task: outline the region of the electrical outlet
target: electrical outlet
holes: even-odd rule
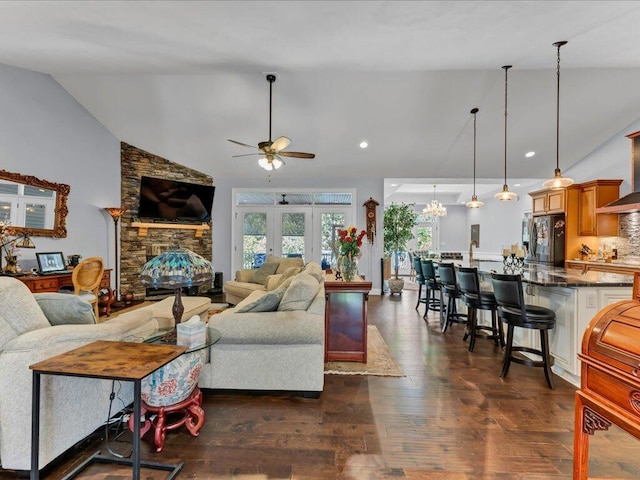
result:
[[[586,297],[586,307],[589,308],[595,308],[596,306],[596,299],[595,294],[591,293],[588,293]]]

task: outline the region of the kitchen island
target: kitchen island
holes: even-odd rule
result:
[[[632,298],[633,276],[613,273],[530,264],[525,264],[523,268],[515,271],[522,274],[525,290],[526,303],[547,307],[556,312],[556,327],[550,331],[550,352],[554,359],[553,371],[557,375],[578,387],[580,383],[580,366],[577,356],[581,349],[582,337],[590,321],[600,310],[613,303]],[[491,289],[490,272],[505,273],[515,273],[508,267],[504,267],[502,262],[488,261],[471,262],[471,266],[477,267],[481,278],[482,288]],[[513,343],[534,348],[540,348],[537,332],[524,329],[516,329]],[[483,322],[489,322],[487,317]]]

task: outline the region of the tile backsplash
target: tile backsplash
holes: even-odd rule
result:
[[[604,248],[606,247],[610,249],[617,248],[619,260],[627,260],[640,262],[640,212],[632,212],[634,213],[622,214],[619,215],[619,237],[603,237],[599,238],[599,247]]]

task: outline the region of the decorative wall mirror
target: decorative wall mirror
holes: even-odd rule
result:
[[[66,224],[66,217],[68,213],[67,202],[70,186],[51,182],[32,176],[18,174],[0,170],[0,222],[8,223],[16,233],[27,233],[32,236],[38,236],[62,238],[67,237]]]

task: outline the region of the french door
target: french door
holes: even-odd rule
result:
[[[312,261],[318,262],[325,268],[329,268],[334,260],[335,254],[333,246],[337,236],[337,229],[351,225],[353,214],[352,206],[293,206],[238,207],[235,214],[233,264],[233,270],[259,268],[269,255],[281,257],[301,257],[305,263]]]

